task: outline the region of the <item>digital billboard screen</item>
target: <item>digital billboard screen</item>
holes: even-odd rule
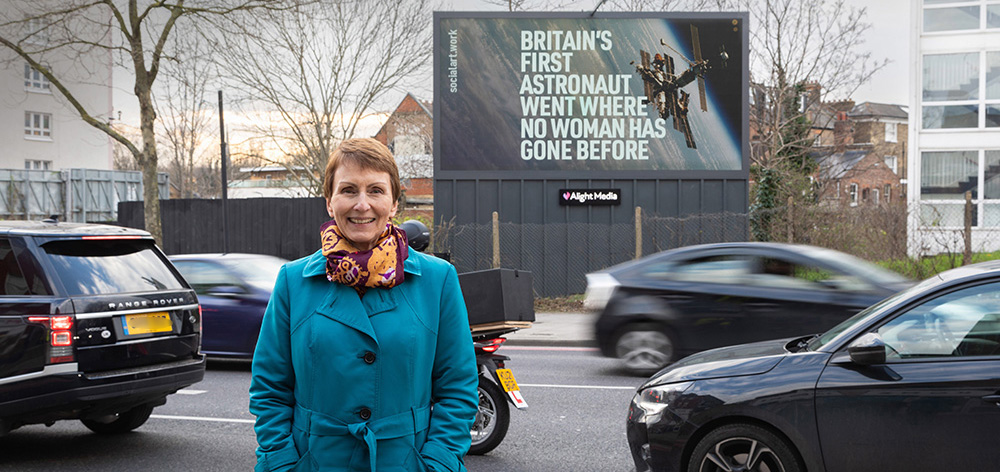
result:
[[[577,171],[612,175],[621,171],[747,171],[746,118],[748,75],[746,68],[746,13],[679,14],[639,14],[593,17],[587,15],[450,13],[435,13],[435,116],[436,171]]]

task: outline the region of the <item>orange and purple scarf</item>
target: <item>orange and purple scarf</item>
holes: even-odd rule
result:
[[[326,269],[328,279],[354,288],[361,296],[369,288],[375,287],[390,288],[402,283],[404,279],[403,264],[408,255],[408,248],[405,233],[392,224],[388,224],[385,230],[379,237],[373,249],[366,251],[360,251],[349,241],[345,238],[332,219],[321,227],[322,253],[327,258]]]

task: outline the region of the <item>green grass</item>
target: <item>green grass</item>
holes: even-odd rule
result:
[[[915,280],[921,280],[942,272],[962,265],[962,254],[940,254],[917,259],[904,259],[875,262],[880,266]],[[972,263],[984,262],[984,261],[1000,259],[1000,251],[995,252],[981,253],[972,253]]]

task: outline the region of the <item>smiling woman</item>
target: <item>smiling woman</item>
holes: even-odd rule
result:
[[[470,428],[476,415],[478,379],[466,308],[454,267],[440,259],[407,250],[406,233],[388,222],[395,215],[401,187],[394,158],[385,146],[370,138],[344,140],[328,162],[323,190],[331,220],[321,227],[322,250],[286,265],[280,270],[264,318],[252,368],[250,410],[256,417],[258,470],[330,470],[370,471],[381,470],[410,471],[438,470],[463,471],[462,458],[470,448]]]

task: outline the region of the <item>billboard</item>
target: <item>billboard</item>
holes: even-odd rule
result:
[[[746,13],[671,14],[667,13],[600,14],[532,13],[439,12],[435,14],[435,172],[437,178],[469,177],[473,174],[520,178],[570,176],[574,178],[681,178],[715,175],[725,178],[746,178],[748,173],[747,120],[748,85]]]

